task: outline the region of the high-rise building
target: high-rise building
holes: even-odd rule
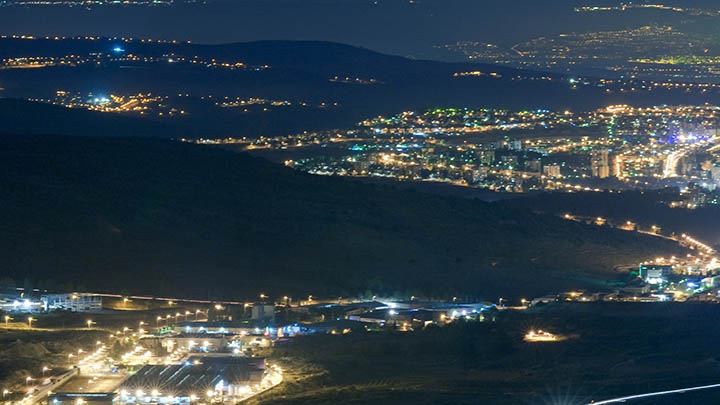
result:
[[[275,309],[274,305],[266,304],[254,304],[252,307],[252,320],[275,320]]]
[[[547,165],[543,167],[543,173],[548,176],[550,177],[557,178],[561,177],[561,170],[559,165]]]
[[[495,151],[491,149],[484,149],[477,152],[477,157],[479,161],[480,165],[487,166],[492,165],[492,164],[495,160]]]
[[[606,178],[610,176],[609,149],[596,149],[591,152],[591,172],[593,177],[602,178]]]
[[[720,184],[720,166],[713,166],[711,169],[711,175],[712,179],[716,184]]]

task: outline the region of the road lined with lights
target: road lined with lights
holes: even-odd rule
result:
[[[663,178],[678,177],[677,168],[679,163],[682,158],[706,145],[714,144],[718,137],[713,136],[710,139],[698,141],[698,142],[672,152],[667,157],[664,165]]]

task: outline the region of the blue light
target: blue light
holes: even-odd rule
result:
[[[116,46],[111,50],[115,53],[124,53],[125,51],[125,49],[120,46]]]

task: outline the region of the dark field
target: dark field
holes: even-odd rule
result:
[[[295,339],[285,345],[279,345],[274,355],[292,375],[289,382],[262,397],[255,403],[270,404],[310,403],[317,404],[346,403],[448,403],[517,404],[578,404],[621,396],[695,386],[720,382],[720,350],[714,343],[720,330],[720,306],[701,304],[582,304],[574,303],[537,307],[524,312],[502,312],[495,323],[458,324],[409,333],[380,333],[315,336]],[[711,401],[720,397],[720,390],[671,396],[641,403],[690,403],[694,400]],[[526,343],[521,338],[530,328],[542,328],[568,337],[564,341],[549,343]]]
[[[678,189],[664,189],[666,190],[629,191],[618,193],[540,193],[513,200],[508,205],[540,212],[561,215],[565,213],[594,217],[600,216],[622,222],[630,219],[646,229],[656,223],[665,235],[688,233],[712,245],[720,244],[720,210],[717,206],[709,205],[692,210],[679,208],[670,208],[664,203],[679,199]]]

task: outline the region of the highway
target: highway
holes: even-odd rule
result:
[[[677,168],[680,160],[689,154],[696,151],[704,146],[717,142],[717,137],[713,136],[707,140],[703,140],[674,151],[668,155],[664,163],[663,178],[678,177]],[[714,149],[712,147],[707,150]]]
[[[720,388],[720,384],[712,384],[710,385],[698,386],[673,390],[661,391],[627,396],[604,400],[596,402],[592,402],[586,405],[598,405],[605,404],[622,403],[633,400],[644,399],[661,396],[677,394],[683,394],[688,392],[711,389]]]
[[[74,376],[78,374],[78,370],[72,369],[58,377],[56,383],[39,385],[32,393],[23,398],[24,399],[18,403],[25,405],[33,405],[47,400],[48,395],[55,389],[63,384]]]

